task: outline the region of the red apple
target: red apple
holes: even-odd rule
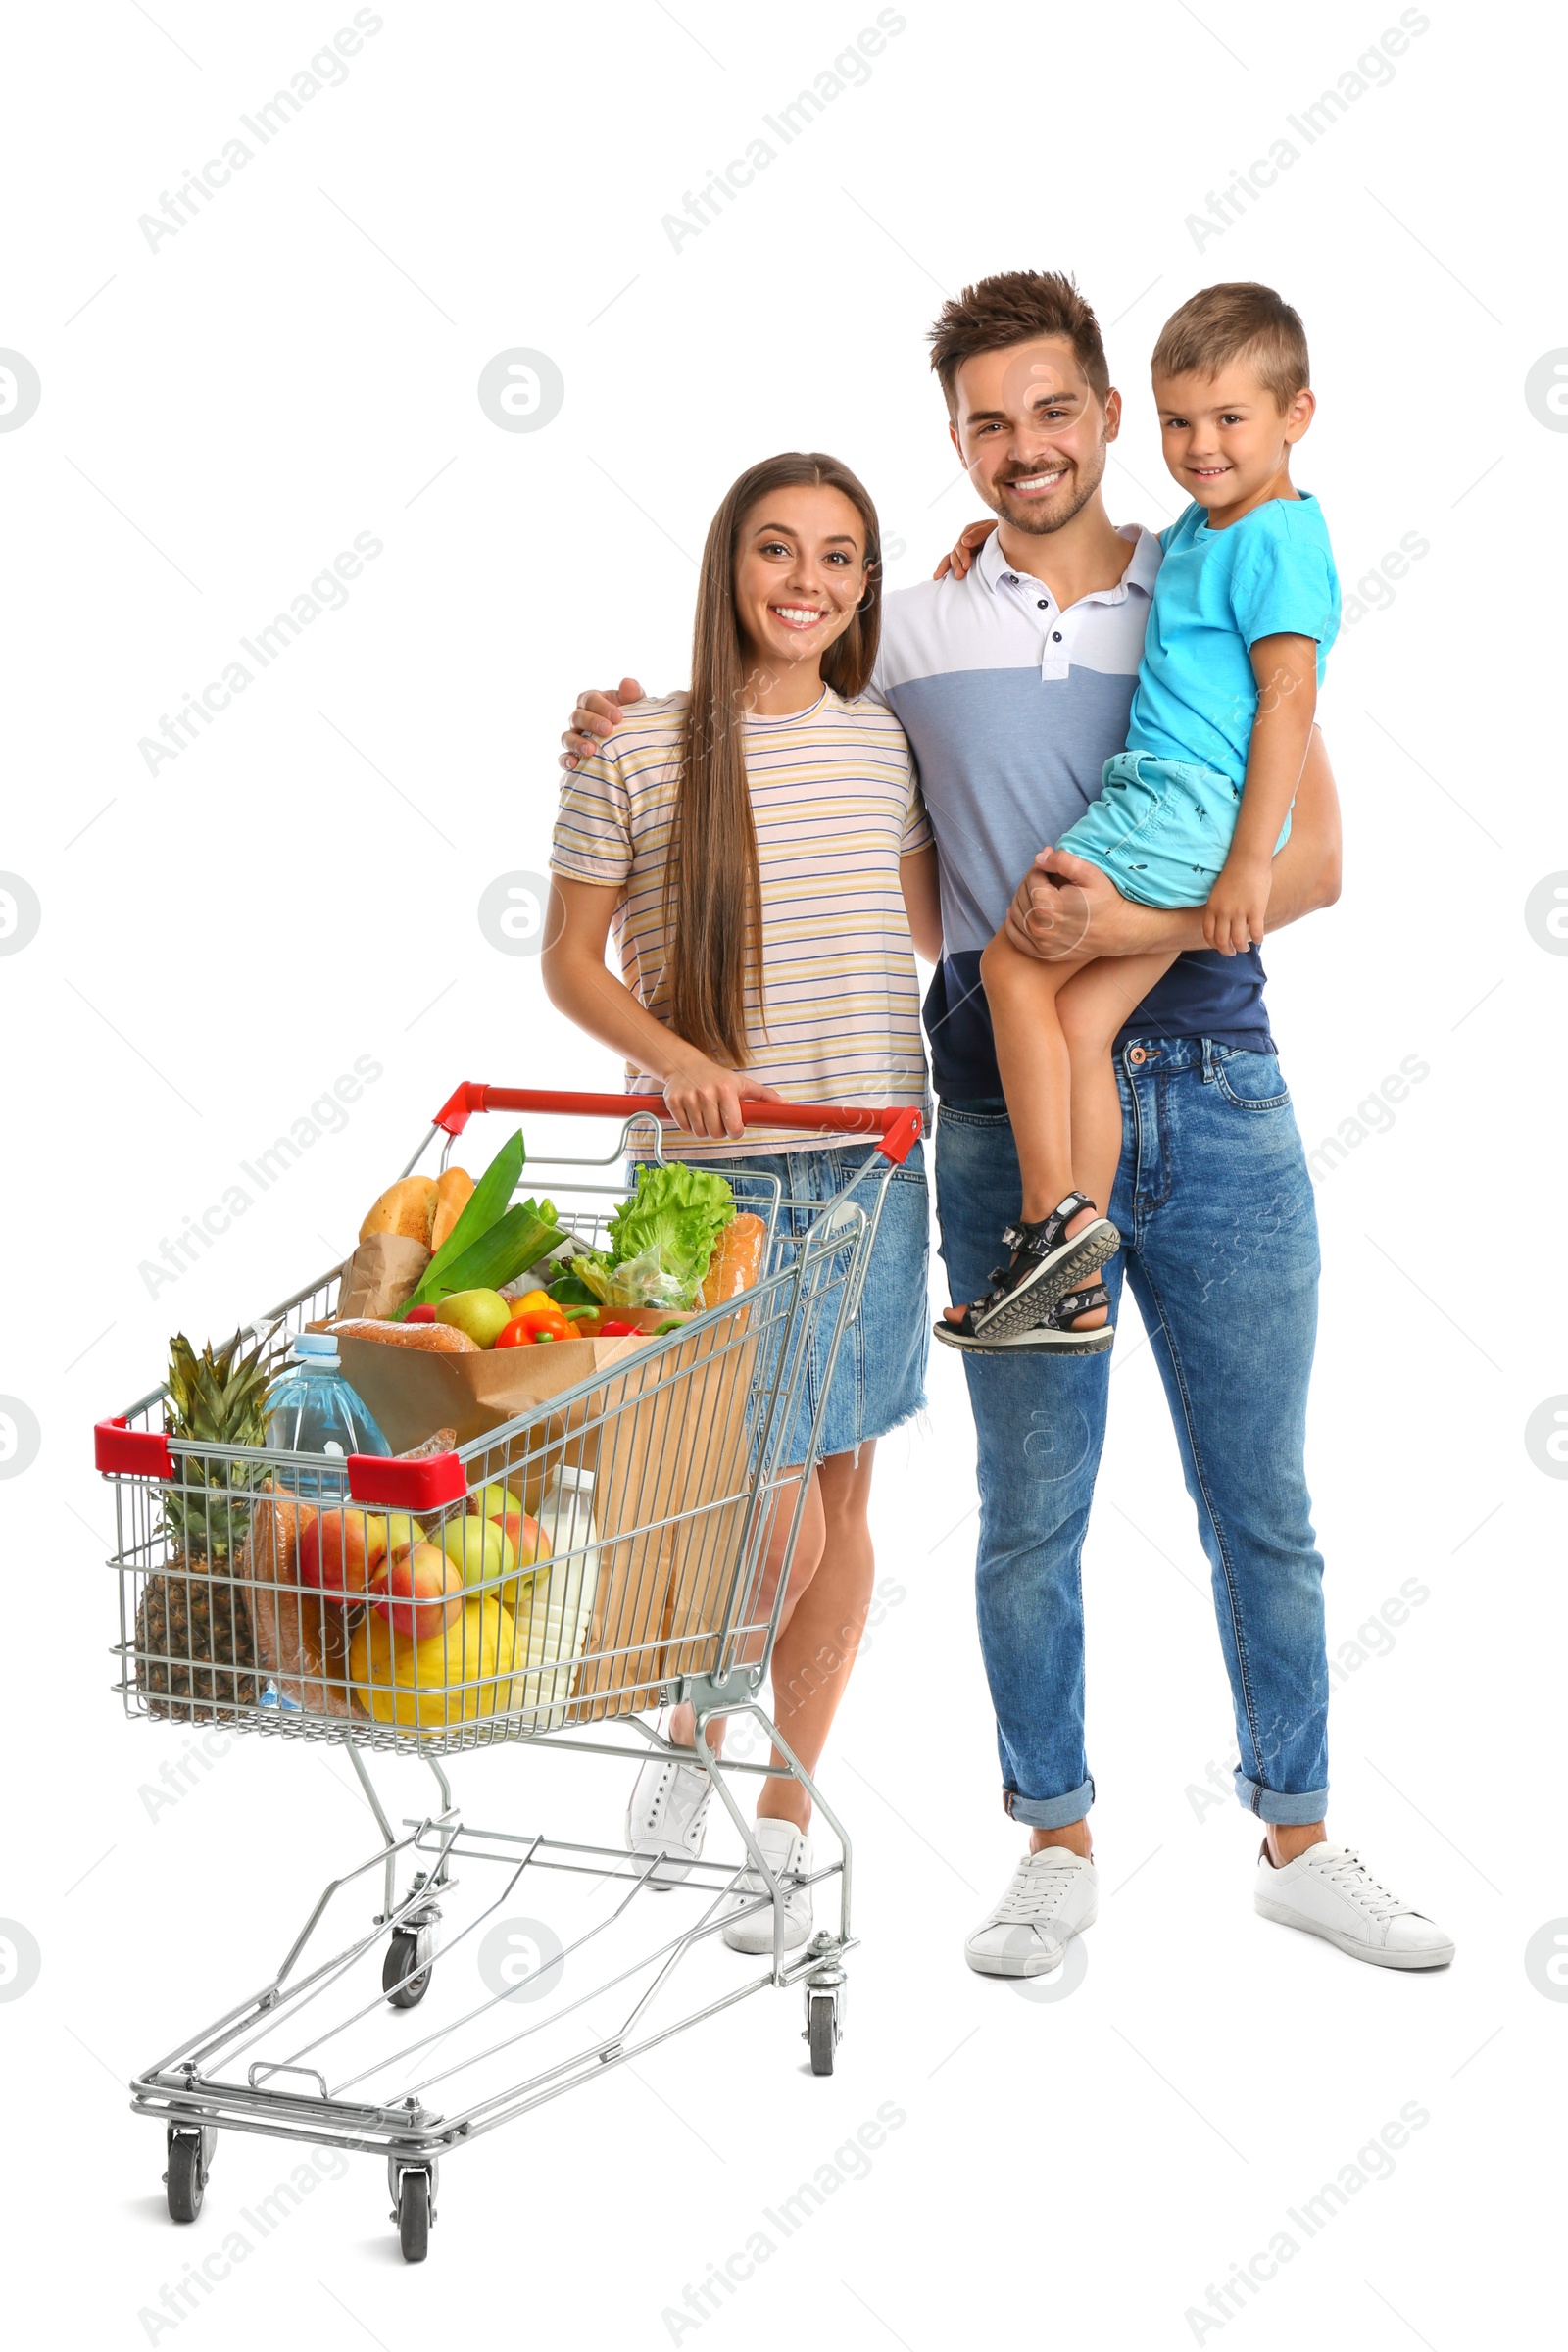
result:
[[[301,1533],[299,1558],[301,1581],[340,1600],[364,1595],[376,1566],[387,1550],[390,1525],[385,1517],[368,1516],[352,1505],[342,1509],[325,1509]]]
[[[463,1574],[441,1547],[424,1541],[395,1551],[376,1573],[369,1589],[370,1605],[386,1618],[396,1633],[421,1642],[445,1629],[461,1611],[465,1590]]]
[[[499,1522],[510,1550],[507,1569],[529,1568],[551,1554],[550,1541],[543,1534],[536,1519],[525,1513],[511,1511],[500,1517]]]

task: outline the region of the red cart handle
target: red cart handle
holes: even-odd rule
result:
[[[454,1136],[461,1134],[473,1113],[499,1110],[562,1115],[626,1117],[639,1113],[660,1116],[662,1099],[656,1095],[619,1095],[510,1089],[464,1081],[435,1115],[433,1124]],[[838,1106],[808,1106],[744,1099],[740,1108],[748,1125],[875,1136],[882,1154],[901,1165],[923,1131],[921,1113],[914,1107],[864,1108]]]

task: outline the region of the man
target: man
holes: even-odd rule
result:
[[[1253,1901],[1260,1912],[1378,1965],[1424,1969],[1452,1959],[1452,1940],[1327,1838],[1326,1664],[1321,1584],[1301,1457],[1319,1266],[1311,1186],[1264,1010],[1261,959],[1204,951],[1201,907],[1165,912],[1125,903],[1099,869],[1039,847],[1056,839],[1099,793],[1102,761],[1122,748],[1160,544],[1150,532],[1110,524],[1101,485],[1121,416],[1094,315],[1068,277],[1025,270],[984,280],[945,306],[931,336],[956,452],[999,525],[967,566],[888,598],[875,682],[912,743],[940,858],[944,951],[925,1007],[939,1098],[935,1177],[942,1250],[955,1303],[983,1296],[996,1235],[1016,1215],[1020,1181],[979,977],[980,954],[1005,916],[1013,943],[1036,955],[1182,952],[1116,1039],[1124,1148],[1108,1211],[1124,1242],[1106,1276],[1114,1315],[1125,1270],[1158,1362],[1208,1560],[1238,1736],[1237,1795],[1265,1825]],[[1110,1360],[964,1357],[977,1430],[981,1523],[976,1568],[979,1631],[998,1726],[1004,1804],[1031,1835],[1008,1890],[965,1942],[971,1968],[1006,1978],[1049,1973],[1097,1911],[1098,1887],[1087,1816],[1095,1792],[1084,1749],[1081,1552],[1105,1426]],[[1339,891],[1339,814],[1327,758],[1314,730],[1289,842],[1274,864],[1268,919],[1274,929],[1333,902]],[[619,720],[615,702],[590,694],[574,713],[565,758]]]

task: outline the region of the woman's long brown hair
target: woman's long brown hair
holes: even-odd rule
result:
[[[760,956],[760,892],[755,821],[747,779],[744,719],[753,699],[736,604],[735,578],[742,529],[759,503],[782,487],[810,486],[838,489],[857,510],[864,526],[866,574],[860,605],[849,626],[821,659],[823,680],[847,701],[860,695],[872,671],[879,640],[881,578],[879,524],[874,505],[859,479],[838,460],[821,453],[784,453],[752,466],[733,483],[710,523],[702,563],[694,633],[691,697],[682,739],[680,772],[664,879],[664,920],[669,949],[668,1019],[674,1033],[727,1067],[744,1067],[749,1059],[746,1004],[749,978],[765,1016]]]

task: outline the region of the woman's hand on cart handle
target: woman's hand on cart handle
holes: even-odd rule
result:
[[[558,765],[568,771],[574,770],[581,756],[592,752],[622,723],[624,705],[644,699],[644,691],[635,677],[623,677],[617,690],[585,690],[580,693],[567,730],[561,739],[564,747]]]
[[[745,1128],[744,1102],[784,1101],[777,1091],[749,1074],[728,1069],[703,1056],[694,1055],[664,1078],[662,1094],[670,1116],[685,1132],[710,1141],[743,1137]]]

